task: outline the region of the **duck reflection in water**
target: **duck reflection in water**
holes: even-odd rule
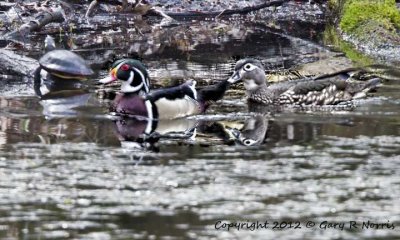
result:
[[[185,118],[166,120],[159,120],[137,117],[131,117],[127,118],[121,118],[115,121],[115,126],[116,134],[122,145],[125,149],[131,149],[148,150],[158,152],[160,144],[166,145],[177,144],[200,145],[204,147],[223,144],[224,145],[233,145],[236,138],[235,135],[238,130],[227,126],[237,125],[237,122],[229,121],[230,122],[224,121],[201,120]]]
[[[235,141],[240,144],[246,146],[258,146],[263,144],[267,136],[267,133],[269,129],[269,125],[270,121],[268,117],[262,114],[258,114],[253,116],[245,121],[241,129],[233,128],[227,128],[227,130],[232,136]]]
[[[287,113],[283,115],[273,115],[261,113],[258,113],[245,120],[242,126],[227,126],[226,129],[230,136],[235,142],[241,145],[248,146],[273,145],[277,144],[282,145],[305,144],[303,143],[311,144],[320,138],[324,133],[333,131],[335,132],[341,129],[346,132],[348,127],[354,127],[354,124],[351,118],[345,116],[333,117],[330,115],[320,115],[317,119],[316,115],[306,119],[305,115],[300,118],[297,114],[292,115]]]
[[[127,118],[121,118],[115,121],[115,126],[116,134],[121,143],[122,147],[132,149],[146,149],[158,152],[158,148],[157,144],[160,139],[169,139],[192,140],[196,137],[196,128],[198,125],[198,121],[184,118],[168,120],[162,120],[150,119],[142,117],[131,117]]]

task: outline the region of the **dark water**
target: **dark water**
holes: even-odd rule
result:
[[[359,102],[355,111],[315,112],[285,111],[273,114],[263,113],[250,113],[243,99],[244,93],[231,92],[225,100],[214,105],[206,115],[181,120],[157,123],[158,131],[165,134],[153,144],[136,143],[128,140],[140,140],[137,133],[148,123],[130,121],[114,122],[106,114],[106,104],[93,93],[80,99],[59,101],[40,101],[34,96],[28,79],[2,79],[0,109],[0,239],[270,239],[400,239],[400,110],[400,85],[395,81],[388,81],[372,98]],[[229,76],[236,58],[251,56],[261,58],[270,69],[286,69],[332,55],[329,51],[313,43],[319,40],[317,36],[304,40],[279,33],[272,33],[257,25],[244,27],[226,24],[223,28],[204,23],[171,28],[136,46],[127,44],[142,56],[149,68],[155,85],[170,85],[183,79],[193,78],[203,85]],[[245,125],[258,127],[246,137],[262,141],[260,145],[245,147],[232,140],[228,135]],[[244,223],[250,226],[255,221],[269,222],[268,229],[249,230],[223,229],[224,223],[233,222]],[[324,221],[331,223],[346,223],[343,229],[324,229]],[[90,60],[105,54],[103,50],[82,53]],[[362,228],[369,221],[373,223],[385,223],[378,229]],[[115,42],[111,46],[122,48],[115,53],[124,53],[124,42]],[[350,221],[355,221],[358,228],[350,228]],[[284,229],[273,229],[275,221]],[[98,76],[104,76],[106,71],[98,69]],[[65,109],[77,107],[70,102],[85,105],[74,109]],[[111,47],[110,43],[102,42],[101,47]],[[307,225],[311,220],[316,226]],[[80,35],[75,36],[77,45]],[[94,47],[93,43],[85,49]]]

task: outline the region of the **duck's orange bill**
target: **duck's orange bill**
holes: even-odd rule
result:
[[[108,76],[105,78],[99,80],[99,82],[103,84],[107,84],[117,80],[116,74],[117,70],[118,69],[114,68],[112,69],[111,70],[109,76]]]

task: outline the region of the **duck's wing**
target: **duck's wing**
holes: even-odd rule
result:
[[[310,92],[321,92],[325,89],[330,88],[331,91],[338,90],[345,90],[348,84],[346,81],[342,80],[334,80],[331,79],[327,80],[321,80],[307,81],[299,83],[295,85],[291,88],[294,92],[296,94],[307,94]],[[331,87],[334,86],[336,87]]]
[[[163,98],[170,100],[174,100],[181,99],[187,97],[189,97],[193,99],[197,99],[197,92],[195,88],[196,82],[191,80],[184,83],[178,86],[171,87],[167,88],[163,88],[153,91],[146,95],[146,100],[150,100],[154,102],[155,102]]]
[[[145,96],[146,100],[150,100],[150,101],[157,110],[159,120],[160,119],[174,119],[197,114],[201,113],[202,109],[197,100],[197,92],[195,88],[196,81],[189,81],[179,86],[168,88],[164,88],[150,93]]]
[[[346,91],[348,83],[344,80],[315,80],[313,81],[308,81],[300,82],[296,84],[291,87],[286,91],[279,96],[278,100],[280,104],[297,104],[306,105],[310,104],[315,105],[323,105],[336,104],[340,102],[352,100],[352,94]]]

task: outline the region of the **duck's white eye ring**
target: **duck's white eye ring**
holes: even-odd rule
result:
[[[244,141],[243,139],[243,144],[247,146],[250,146],[254,144],[255,143],[257,142],[251,139],[245,139]]]
[[[247,64],[243,67],[245,71],[250,71],[254,69],[255,67],[255,66],[249,63]]]

